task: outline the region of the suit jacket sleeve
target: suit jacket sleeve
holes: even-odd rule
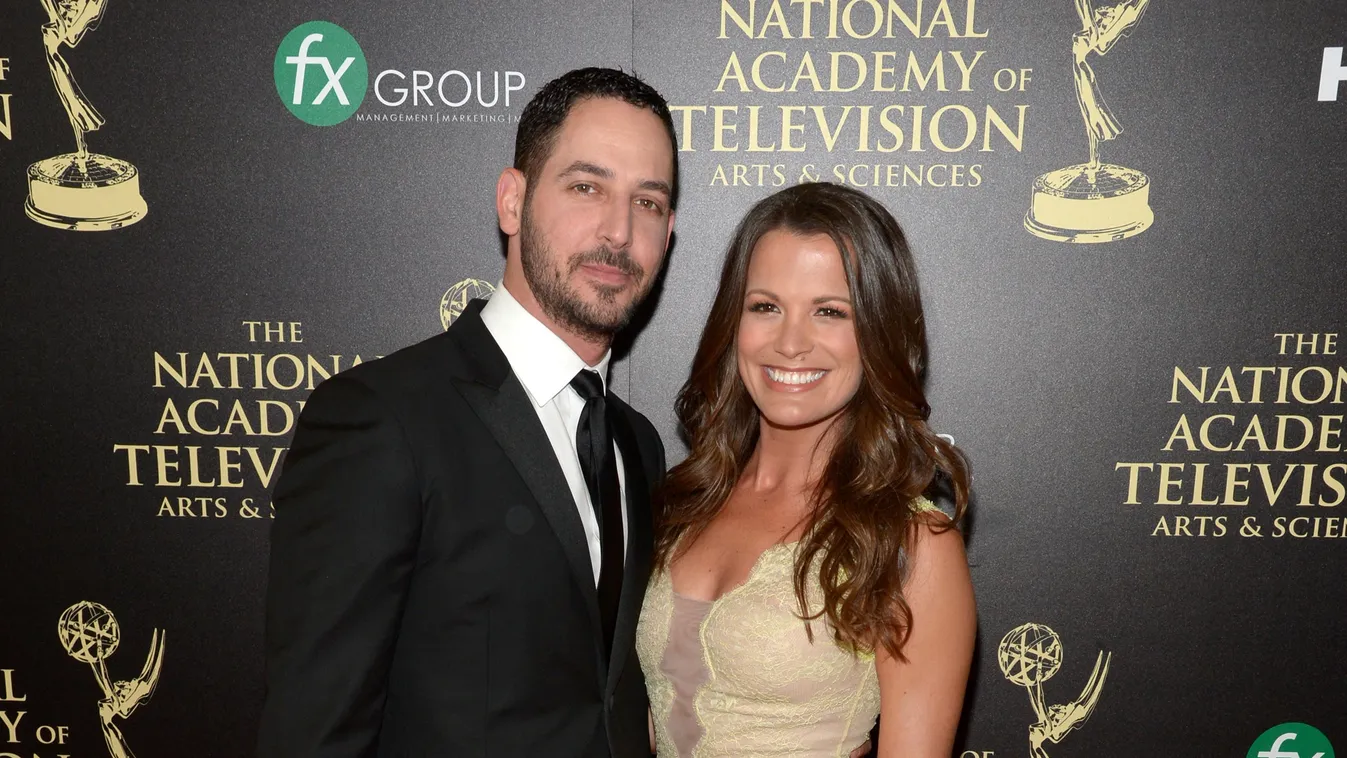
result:
[[[646,457],[647,475],[653,491],[663,482],[666,473],[666,453],[661,437],[651,422],[642,415],[630,410],[630,415],[634,421],[634,425],[640,435],[644,436],[653,455]]]
[[[300,418],[276,493],[269,580],[266,601],[266,694],[259,740],[259,758],[340,758],[373,755],[378,741],[391,657],[416,555],[422,509],[415,464],[399,420],[367,385],[343,375],[324,382],[312,393]]]
[[[666,454],[661,437],[651,424],[650,429],[653,439],[653,445],[657,454],[655,457],[654,470],[650,479],[652,483],[652,490],[657,488],[663,483],[667,470]]]

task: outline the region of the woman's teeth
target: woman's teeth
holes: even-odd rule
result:
[[[766,372],[772,380],[780,383],[792,385],[800,385],[812,383],[823,377],[826,371],[787,371],[765,367]]]

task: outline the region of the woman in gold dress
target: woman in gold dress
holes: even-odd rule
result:
[[[660,498],[654,572],[640,620],[637,645],[652,704],[652,740],[660,758],[779,756],[797,758],[861,754],[879,715],[878,755],[917,758],[951,755],[976,631],[973,595],[959,524],[968,499],[968,471],[961,451],[930,431],[922,382],[926,359],[925,331],[915,265],[899,225],[880,204],[856,190],[822,183],[790,187],[759,202],[738,226],[688,380],[677,398],[677,412],[692,447],[689,457],[670,472]],[[955,504],[944,514],[924,496],[938,474],[948,479]]]

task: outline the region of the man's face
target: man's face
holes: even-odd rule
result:
[[[557,134],[550,156],[529,186],[521,218],[520,251],[525,280],[545,314],[559,325],[588,338],[606,339],[626,325],[658,275],[667,247],[673,221],[669,195],[674,182],[674,160],[670,140],[660,120],[652,113],[614,98],[587,99],[574,105]]]

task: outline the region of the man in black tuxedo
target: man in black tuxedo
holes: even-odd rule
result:
[[[652,554],[651,490],[664,473],[664,451],[653,425],[606,389],[609,346],[658,276],[672,231],[676,185],[676,139],[666,102],[649,86],[620,71],[582,68],[546,84],[524,110],[518,130],[514,166],[501,173],[496,190],[497,213],[509,245],[503,284],[488,302],[474,301],[446,333],[334,377],[313,391],[299,422],[275,496],[266,633],[267,695],[260,732],[260,758],[647,757],[647,701],[633,642]]]

